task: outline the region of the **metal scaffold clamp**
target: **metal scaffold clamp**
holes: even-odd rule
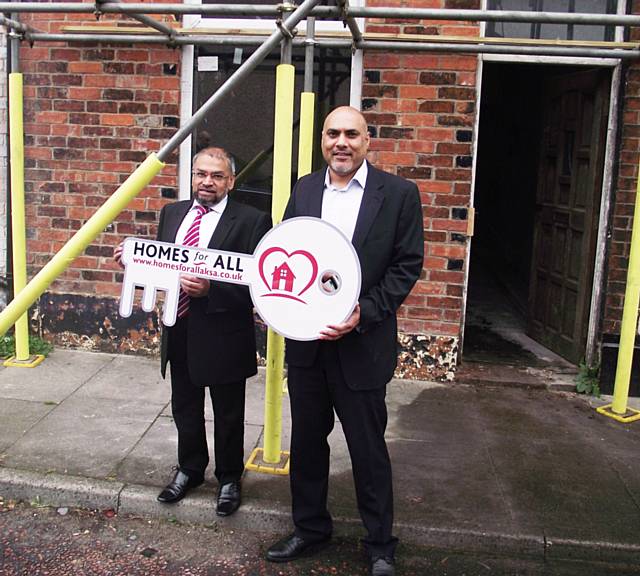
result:
[[[348,11],[349,5],[347,0],[341,0],[337,3],[340,11],[339,19],[342,20],[343,26],[345,29],[348,25],[347,20],[349,17]]]
[[[281,4],[278,4],[277,8],[281,15],[276,19],[276,24],[283,36],[288,38],[292,40],[297,33],[297,29],[291,30],[284,24],[283,19],[284,14],[288,12],[293,12],[298,7],[295,3],[289,2],[285,2]]]
[[[284,36],[290,39],[293,39],[297,33],[297,31],[295,28],[293,31],[288,28],[283,22],[282,20],[278,19],[277,21],[276,19],[276,24],[279,29],[283,35]]]
[[[277,5],[277,10],[282,13],[289,12],[293,12],[298,6],[293,2],[284,2],[282,3]]]
[[[105,0],[95,0],[95,8],[93,12],[94,15],[97,21],[99,21],[101,17],[104,13],[101,9],[100,6],[104,1]]]

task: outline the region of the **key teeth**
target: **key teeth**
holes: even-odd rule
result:
[[[177,311],[173,311],[173,315],[165,306],[165,309],[163,313],[162,321],[164,325],[169,327],[174,325],[176,321],[177,317]]]
[[[119,313],[121,317],[127,318],[131,316],[133,305],[132,307],[132,302],[127,303],[126,305],[122,299],[120,305],[119,309]]]

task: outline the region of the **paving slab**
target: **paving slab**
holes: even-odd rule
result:
[[[120,401],[131,398],[142,399],[146,402],[164,406],[170,401],[170,379],[163,380],[159,368],[159,360],[120,355],[115,357],[98,372],[89,379],[76,391],[76,395],[80,397],[102,398]]]
[[[33,368],[13,367],[0,367],[0,397],[31,401],[60,402],[111,363],[114,359],[114,355],[84,353],[76,351],[58,350],[53,354],[49,355],[44,362]]]
[[[75,475],[84,475],[91,478],[105,478],[113,474],[124,457],[130,452],[158,415],[159,406],[147,402],[143,399],[128,399],[120,401],[108,399],[72,396],[57,406],[5,452],[4,465],[18,468]]]
[[[588,401],[571,393],[549,391],[549,381],[540,387],[502,386],[441,384],[393,380],[388,387],[388,444],[394,472],[396,532],[406,542],[475,552],[527,554],[543,558],[567,558],[631,563],[640,557],[640,422],[625,425],[595,413],[594,405],[612,400]],[[41,365],[47,369],[0,369],[0,496],[61,505],[77,505],[214,525],[222,521],[237,528],[283,533],[291,528],[289,477],[245,471],[243,486],[243,505],[235,516],[220,521],[215,515],[216,484],[210,467],[205,483],[176,506],[163,506],[155,501],[158,490],[170,476],[176,453],[176,434],[169,409],[169,383],[160,379],[157,359],[57,350]],[[363,535],[357,510],[349,457],[338,420],[329,440],[332,452],[329,502],[338,534]],[[247,386],[245,455],[264,443],[263,370]],[[283,397],[282,450],[288,449],[290,436],[288,397]],[[211,413],[208,407],[206,424],[211,425]]]
[[[36,424],[53,409],[56,404],[47,402],[33,401],[15,400],[11,398],[3,398],[1,401],[3,405],[2,416],[0,419],[0,460],[4,457],[3,453],[12,445],[21,438]]]
[[[153,486],[157,488],[162,487],[170,480],[174,473],[173,469],[177,462],[177,434],[173,420],[165,416],[159,416],[129,453],[124,457],[117,469],[116,478],[128,484],[136,484]],[[262,428],[254,425],[245,425],[244,452],[245,462],[249,457],[252,451],[258,445],[262,432]],[[213,474],[214,452],[212,422],[207,422],[210,463],[205,475],[206,480],[216,483]]]

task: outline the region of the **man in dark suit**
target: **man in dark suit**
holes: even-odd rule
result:
[[[334,426],[334,409],[345,433],[352,464],[358,506],[367,534],[364,541],[371,563],[371,573],[377,576],[394,575],[394,554],[397,540],[392,534],[393,514],[392,471],[384,436],[387,419],[385,399],[387,382],[392,378],[397,361],[397,310],[411,290],[422,270],[424,248],[421,204],[417,187],[411,182],[376,169],[364,160],[370,143],[365,119],[356,109],[342,106],[331,112],[325,121],[322,136],[322,149],[328,168],[300,179],[295,186],[285,213],[285,218],[300,216],[321,217],[337,226],[351,239],[360,259],[362,284],[358,305],[343,324],[327,326],[319,340],[308,342],[287,341],[288,380],[292,415],[291,470],[292,513],[295,531],[272,546],[267,553],[267,560],[285,562],[316,551],[328,543],[332,532],[332,520],[327,508],[327,496],[330,454],[327,437]]]
[[[174,477],[158,496],[160,503],[175,503],[182,499],[189,490],[202,484],[209,459],[204,416],[205,389],[209,389],[214,413],[215,474],[218,481],[217,515],[228,516],[239,507],[241,498],[240,481],[244,466],[243,456],[245,393],[246,378],[257,373],[253,309],[248,287],[184,275],[180,279],[181,289],[188,298],[181,294],[176,324],[163,330],[161,345],[161,374],[165,376],[167,362],[170,363],[172,412],[178,433],[178,465]],[[194,220],[200,219],[197,243],[199,247],[251,254],[271,225],[269,216],[256,209],[236,202],[228,195],[234,184],[234,161],[224,149],[210,147],[202,150],[194,157],[192,176],[193,200],[182,201],[167,205],[161,210],[157,236],[159,241],[189,244]]]

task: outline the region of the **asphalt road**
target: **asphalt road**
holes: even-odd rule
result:
[[[355,535],[337,535],[332,546],[314,558],[283,565],[271,564],[262,559],[265,548],[280,535],[252,532],[235,533],[217,525],[205,527],[127,516],[115,516],[113,512],[41,507],[37,502],[27,503],[4,502],[0,500],[0,575],[5,576],[187,576],[327,576],[332,575],[363,576],[368,573],[362,550]],[[640,574],[640,567],[611,566],[588,564],[578,562],[547,564],[531,559],[481,556],[427,548],[416,549],[400,545],[397,576],[620,576],[626,574]]]

